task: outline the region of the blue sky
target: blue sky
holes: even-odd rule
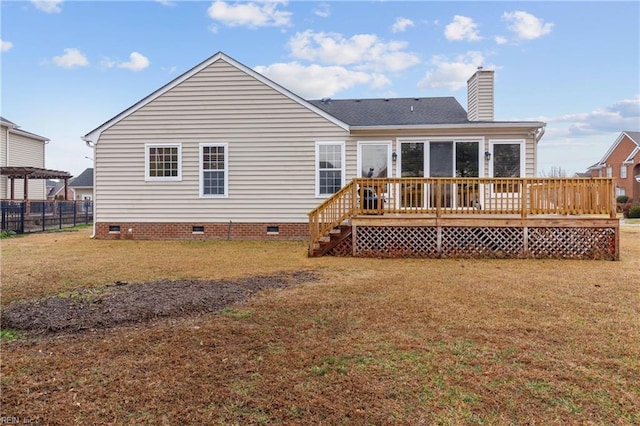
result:
[[[640,130],[640,2],[535,2],[325,1],[265,2],[183,1],[1,1],[1,114],[24,129],[51,138],[46,150],[46,167],[78,174],[92,165],[92,153],[80,137],[220,50],[305,98],[353,98],[455,96],[466,109],[466,80],[478,66],[496,70],[496,120],[541,120],[549,124],[539,147],[538,173],[544,174],[559,166],[570,175],[598,161],[623,130]]]

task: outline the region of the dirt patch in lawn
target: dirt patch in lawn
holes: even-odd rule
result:
[[[78,289],[51,297],[13,303],[1,311],[0,328],[18,330],[30,334],[39,335],[81,332],[85,330],[110,328],[115,326],[142,322],[160,318],[168,318],[219,312],[236,303],[241,302],[261,291],[269,289],[280,289],[317,280],[319,275],[308,270],[291,273],[280,273],[269,275],[249,277],[237,280],[166,280],[142,283],[117,282],[103,287]]]

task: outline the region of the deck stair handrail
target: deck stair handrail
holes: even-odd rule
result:
[[[354,216],[361,215],[399,214],[406,215],[418,214],[440,217],[447,215],[489,215],[516,216],[524,219],[532,215],[605,215],[616,218],[615,189],[615,180],[611,178],[429,178],[355,178],[309,213],[310,250],[333,229]]]
[[[355,184],[352,180],[313,210],[308,214],[309,220],[309,246],[310,254],[315,245],[324,237],[328,235],[330,231],[338,226],[353,215],[356,202]]]

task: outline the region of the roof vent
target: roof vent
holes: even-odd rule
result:
[[[329,104],[331,102],[331,98],[329,97],[325,97],[321,99],[321,103],[325,104]]]

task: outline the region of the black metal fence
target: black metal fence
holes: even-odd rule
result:
[[[82,224],[91,224],[93,220],[93,202],[89,200],[48,200],[44,201],[38,200],[1,200],[1,231],[12,231],[19,233],[36,232],[75,226]]]

